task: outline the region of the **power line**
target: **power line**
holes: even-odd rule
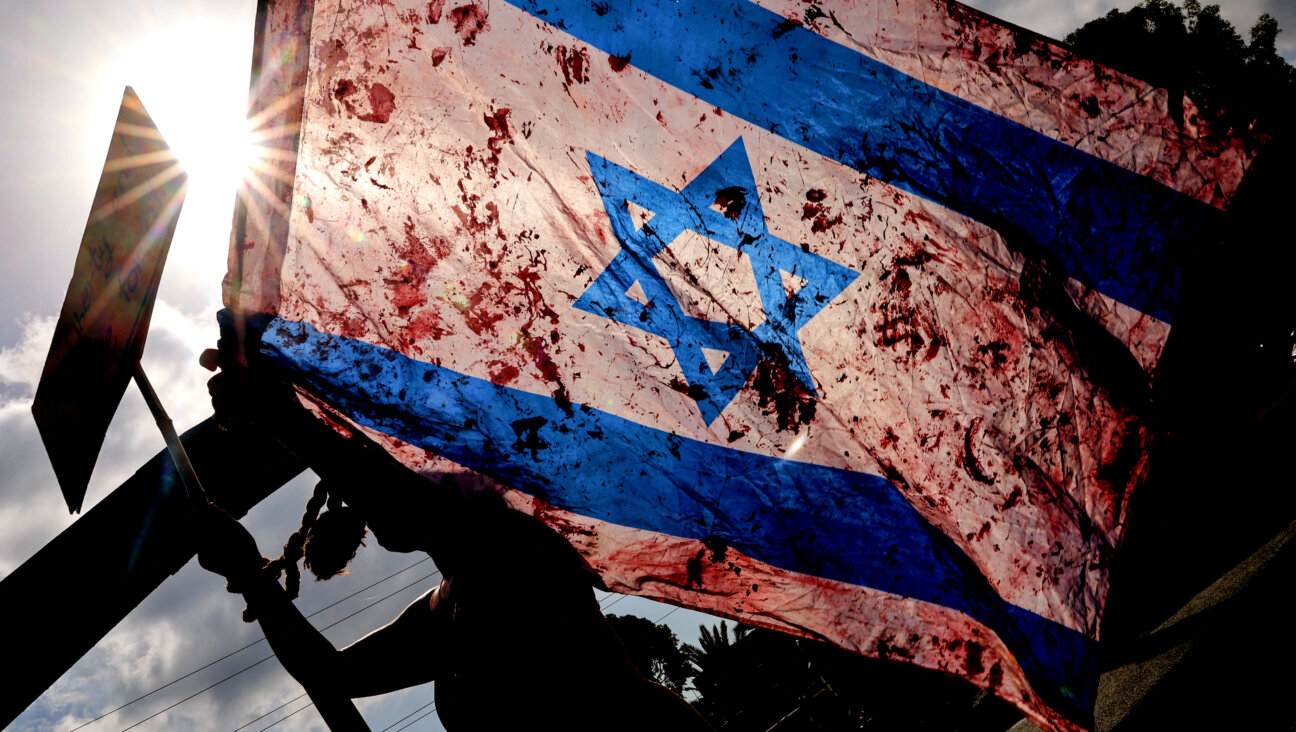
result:
[[[192,676],[265,640],[264,636],[246,645],[117,707],[69,731],[75,732],[179,682]],[[186,697],[123,729],[122,732],[126,732],[243,673],[273,658],[272,654]],[[321,633],[428,579],[441,573],[437,570],[402,587],[319,629]],[[306,618],[312,618],[429,560],[426,557],[406,567],[309,614]],[[235,732],[243,729],[305,696],[302,694],[236,729]],[[435,705],[434,701],[422,706],[393,723],[386,730],[428,706]],[[605,610],[630,596],[620,595],[600,608]],[[308,704],[265,728],[269,729],[308,707]],[[429,715],[435,708],[400,728],[404,729]],[[654,622],[659,622],[680,609],[675,607]]]
[[[125,728],[120,732],[126,732],[195,697],[271,659],[275,656],[272,654],[192,694]],[[319,629],[321,633],[333,627],[423,581],[440,574],[439,569],[373,602],[323,628]]]
[[[411,716],[426,708],[435,704],[435,699],[431,702],[429,702],[417,708],[394,722],[383,729],[381,732],[387,732],[397,725]]]
[[[298,696],[286,702],[237,728],[232,732],[238,732],[252,725],[286,706],[299,700],[308,694],[303,693]]]
[[[245,672],[269,660],[274,657],[272,654],[220,680],[179,701],[172,704],[147,717],[138,721],[123,729],[121,732],[125,732],[136,727],[205,692]]]
[[[321,633],[361,613],[377,604],[398,594],[403,591],[437,575],[440,574],[440,569],[396,590],[380,599],[376,600],[371,603],[323,628],[319,629]]]
[[[103,719],[127,707],[192,676],[265,640],[264,635],[252,642],[213,661],[150,691],[98,716],[91,720],[68,731],[75,732],[87,726]],[[429,561],[430,557],[424,558],[337,601],[308,615],[309,619],[341,603],[390,579],[424,562]]]
[[[309,618],[319,614],[376,586],[425,562],[430,561],[430,557],[424,557],[424,558],[392,574],[346,596],[322,608],[313,612],[307,616]]]
[[[397,729],[396,732],[400,732],[405,729],[411,726],[436,711],[434,705],[429,711],[416,718],[405,725]]]
[[[431,709],[426,713],[411,721],[404,726],[399,728],[396,732],[400,732],[400,730],[403,730],[417,722],[428,716],[435,711],[435,700],[427,703],[415,709],[404,716],[398,719],[383,729],[382,732],[388,732],[405,720],[432,705],[433,709]],[[262,719],[275,711],[282,708],[302,697],[306,695],[304,694],[299,696],[288,702],[286,702],[275,709],[270,711],[254,720],[233,731],[238,732],[242,729]],[[605,600],[611,599],[611,602],[609,602],[605,605],[601,607],[604,610],[622,600],[626,599],[630,595],[615,595],[615,593],[609,593]],[[660,617],[654,622],[659,623],[667,617],[679,610],[680,609],[677,605]],[[341,602],[365,590],[361,590],[356,593],[354,593],[346,598],[344,598],[336,603],[320,610],[315,613],[321,612],[328,609]],[[334,625],[341,622],[352,616],[347,616],[347,617],[334,623]],[[277,724],[283,721],[283,719],[288,719],[285,717],[274,724]],[[323,630],[333,627],[332,624],[326,628],[322,629]],[[368,608],[363,608],[359,611],[357,613],[362,611]],[[260,732],[265,732],[265,730],[261,730]],[[396,591],[400,593],[400,590]],[[300,709],[296,711],[302,711]],[[271,725],[272,728],[275,725]],[[364,589],[369,589],[368,587]],[[287,716],[292,716],[291,714]],[[387,578],[390,579],[390,576]],[[372,587],[373,585],[369,586]],[[296,712],[292,713],[295,714]]]
[[[270,729],[313,705],[313,702],[308,702],[307,704],[295,711],[285,716],[258,731],[259,732],[265,732]]]
[[[679,610],[679,606],[676,606],[656,620],[655,623],[659,623],[667,617]]]
[[[265,640],[263,636],[256,640],[211,662],[148,692],[68,731],[74,732],[109,716],[160,691],[192,676]]]

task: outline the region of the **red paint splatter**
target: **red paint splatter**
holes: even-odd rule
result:
[[[931,253],[923,249],[918,249],[905,256],[900,256],[895,259],[892,266],[897,269],[908,267],[920,267],[936,259]]]
[[[391,114],[396,110],[394,94],[384,85],[380,83],[372,83],[368,89],[368,97],[372,112],[358,117],[363,121],[385,124],[389,121]]]
[[[1021,486],[1016,486],[1006,499],[1000,508],[1001,511],[1006,511],[1016,506],[1020,501],[1023,495]]]
[[[902,297],[906,297],[910,294],[911,286],[911,279],[906,270],[902,269],[894,270],[894,275],[891,279],[890,285],[892,294]]]
[[[497,157],[502,150],[504,143],[512,142],[513,138],[508,123],[508,117],[512,111],[508,108],[501,108],[488,115],[484,115],[484,122],[493,134],[487,141],[487,145],[493,155]]]
[[[333,94],[334,98],[341,100],[352,95],[356,92],[356,88],[353,82],[349,79],[340,79],[336,85]]]
[[[977,352],[990,360],[992,368],[996,371],[1001,371],[1008,361],[1007,353],[1009,346],[1004,340],[996,340],[984,345],[978,346]]]
[[[983,524],[977,532],[973,533],[968,533],[964,536],[970,541],[984,539],[989,532],[991,527],[990,523],[988,521],[983,523]]]
[[[803,425],[809,424],[815,416],[818,400],[792,372],[783,357],[777,356],[772,358],[765,358],[760,361],[749,380],[749,385],[756,390],[759,405],[766,413],[775,417],[778,431],[796,431]]]
[[[520,371],[516,366],[497,360],[488,362],[488,366],[492,369],[490,372],[490,378],[493,383],[503,385],[507,385],[513,382],[520,375]]]
[[[912,660],[914,654],[905,647],[894,645],[895,636],[887,635],[880,638],[877,643],[877,653],[879,658],[885,659],[889,659],[893,658],[905,660]]]
[[[407,48],[421,50],[421,46],[417,43],[417,35],[421,34],[422,30],[417,27],[411,27],[411,33],[409,36],[409,43],[407,44]]]
[[[438,340],[444,336],[450,334],[451,330],[443,326],[439,315],[435,309],[425,308],[418,313],[405,328],[396,330],[397,337],[400,339],[402,351],[407,352],[414,344],[425,343],[429,340]]]
[[[403,258],[415,262],[421,267],[429,269],[438,261],[448,256],[450,252],[450,242],[443,238],[437,237],[426,240],[417,237],[415,222],[408,215],[404,227],[405,241],[397,244],[397,253]]]
[[[899,440],[893,429],[888,427],[883,437],[879,442],[879,447],[884,450],[892,449],[898,444]]]
[[[450,49],[447,47],[438,47],[431,52],[431,59],[434,68],[439,66],[444,60],[448,54]]]
[[[812,232],[821,233],[841,223],[842,219],[841,215],[832,216],[824,202],[827,193],[820,189],[811,189],[806,192],[807,203],[803,205],[802,220],[812,220]]]
[[[557,324],[559,320],[557,312],[552,309],[544,299],[543,291],[539,285],[540,281],[540,274],[532,267],[523,269],[517,273],[517,278],[522,284],[522,291],[526,298],[530,318],[525,327],[531,327],[537,317],[545,317],[552,324]],[[512,290],[514,286],[510,284],[507,289]]]
[[[620,72],[624,70],[630,62],[631,58],[630,54],[623,56],[609,56],[608,61],[610,68],[615,72]]]
[[[996,693],[999,688],[1002,684],[1003,678],[1003,670],[1000,663],[997,660],[992,666],[988,675],[989,690]]]
[[[561,377],[560,370],[549,354],[544,339],[533,337],[524,331],[522,337],[522,346],[531,357],[533,363],[540,371],[541,376],[547,381],[557,386],[554,395],[557,405],[562,408],[570,417],[572,413],[570,397]]]
[[[445,0],[431,0],[427,5],[426,17],[429,24],[437,24],[440,22]]]
[[[714,202],[726,217],[736,221],[747,204],[746,199],[746,190],[739,185],[716,190]]]
[[[704,555],[705,549],[699,549],[696,555],[688,560],[686,564],[686,571],[687,577],[686,586],[690,587],[695,586],[700,588],[703,584],[702,577],[702,569],[703,571],[702,559]]]
[[[964,674],[967,678],[972,678],[980,674],[984,669],[982,658],[984,650],[982,646],[969,640],[965,645]]]
[[[671,380],[667,385],[673,390],[685,395],[696,401],[700,401],[707,398],[708,394],[705,388],[698,384],[689,384],[678,376],[673,376]]]
[[[933,225],[934,223],[931,217],[926,213],[916,209],[907,209],[903,216],[903,220],[906,224],[914,226],[929,225]]]
[[[403,242],[396,242],[396,253],[402,264],[389,276],[383,280],[391,290],[393,304],[402,316],[407,317],[410,310],[426,304],[427,298],[425,285],[428,274],[438,261],[449,254],[449,243],[442,239],[435,239],[425,242],[417,236],[415,225],[411,217],[407,217],[404,228],[405,237]]]
[[[875,326],[878,336],[876,343],[880,346],[893,349],[902,344],[906,344],[908,353],[912,354],[925,344],[925,340],[917,328],[910,314],[902,314],[897,316],[884,319]]]
[[[485,207],[487,216],[484,221],[478,217],[477,206],[481,199],[481,195],[469,193],[461,180],[458,184],[461,191],[461,200],[468,210],[466,211],[458,205],[454,205],[450,208],[460,220],[463,229],[466,233],[479,237],[496,226],[498,219],[498,207],[492,202],[488,202]]]
[[[504,318],[504,313],[492,311],[488,308],[480,307],[483,303],[494,303],[494,298],[489,297],[493,288],[492,284],[488,282],[481,285],[461,302],[452,303],[463,314],[466,325],[477,335],[485,333],[496,335],[495,325]]]
[[[589,80],[588,69],[590,61],[588,53],[584,48],[569,48],[560,44],[554,50],[554,54],[558,61],[564,77],[564,89],[568,88],[572,84],[583,84]]]
[[[351,98],[356,94],[358,90],[354,82],[349,79],[340,79],[335,86],[332,96],[343,103],[348,114],[364,121],[380,123],[387,123],[395,109],[395,98],[391,91],[381,83],[373,83],[368,87],[367,95],[371,111],[362,115],[357,112],[355,105]]]
[[[457,7],[451,10],[449,16],[464,45],[474,45],[476,37],[480,32],[489,28],[487,17],[488,13],[484,6],[474,3]]]
[[[965,434],[963,450],[959,458],[959,463],[974,480],[987,485],[994,485],[995,478],[985,473],[975,455],[974,435],[983,419],[977,418],[969,427]]]

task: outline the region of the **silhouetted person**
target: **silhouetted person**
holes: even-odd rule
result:
[[[677,695],[645,678],[634,666],[619,638],[603,618],[592,589],[598,581],[567,542],[535,518],[509,509],[494,491],[447,478],[438,482],[405,469],[364,436],[340,426],[341,435],[285,398],[282,390],[251,384],[240,371],[233,386],[228,372],[214,378],[211,387],[218,416],[246,422],[256,409],[261,429],[272,414],[275,433],[322,477],[301,529],[289,542],[283,565],[293,564],[287,592],[277,581],[277,566],[263,558],[250,534],[221,510],[212,507],[203,517],[205,533],[198,559],[204,567],[227,578],[230,591],[241,592],[283,666],[309,690],[318,705],[321,691],[351,698],[375,695],[435,680],[436,709],[447,730],[523,729],[546,723],[561,729],[710,729],[702,718]],[[296,550],[303,549],[309,567],[328,575],[342,569],[364,535],[364,523],[382,547],[395,552],[423,551],[430,555],[444,576],[441,584],[409,605],[394,621],[338,651],[294,607]],[[350,536],[339,546],[330,538],[337,532]],[[313,515],[325,503],[330,509],[317,518]]]

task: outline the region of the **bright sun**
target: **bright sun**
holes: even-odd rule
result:
[[[210,18],[195,17],[182,25],[151,29],[143,42],[124,49],[111,76],[132,86],[188,176],[188,189],[167,266],[168,274],[180,269],[216,288],[224,271],[226,249],[235,200],[250,178],[250,172],[262,166],[268,153],[258,142],[259,137],[246,119],[252,28],[214,25]]]

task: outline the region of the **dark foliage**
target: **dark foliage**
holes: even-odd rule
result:
[[[1217,132],[1246,129],[1255,122],[1260,130],[1273,133],[1288,129],[1293,118],[1292,104],[1296,93],[1296,70],[1276,53],[1276,39],[1280,29],[1274,17],[1264,13],[1251,28],[1246,42],[1232,24],[1221,16],[1219,5],[1202,6],[1198,0],[1186,0],[1181,8],[1166,0],[1145,0],[1128,11],[1114,10],[1069,34],[1065,40],[1080,54],[1171,91],[1171,112],[1183,109],[1179,100],[1185,93],[1200,105]]]
[[[621,638],[636,666],[647,676],[677,693],[682,694],[692,674],[692,670],[675,634],[668,627],[637,616],[612,614],[607,616],[607,621]]]
[[[1001,732],[1021,717],[1019,711],[964,681],[902,663],[865,658],[821,642],[797,638],[771,630],[736,625],[732,634],[723,622],[711,628],[703,627],[698,647],[685,646],[685,651],[696,670],[694,689],[701,694],[693,703],[715,728],[735,732],[775,730],[782,732],[809,732],[813,730],[949,730]]]

